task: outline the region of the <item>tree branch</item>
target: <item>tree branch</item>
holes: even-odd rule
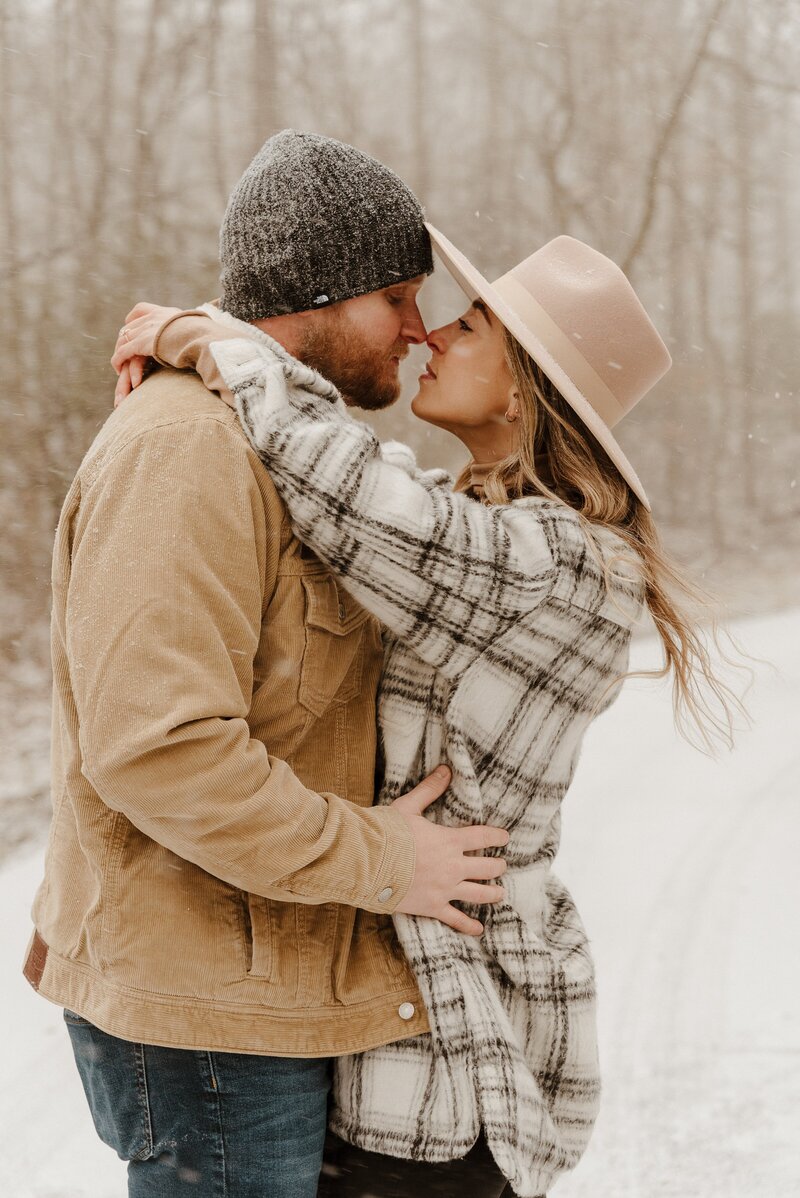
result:
[[[657,140],[647,166],[645,200],[638,228],[633,237],[629,250],[621,266],[628,274],[644,243],[654,218],[656,205],[656,196],[665,154],[677,126],[682,109],[694,83],[700,67],[707,53],[708,42],[728,0],[715,0],[698,46],[690,62],[684,77],[676,92],[669,115]]]

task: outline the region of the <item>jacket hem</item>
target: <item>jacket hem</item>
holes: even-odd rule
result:
[[[106,1033],[125,1040],[162,1047],[290,1057],[329,1057],[356,1053],[428,1032],[430,1026],[417,989],[407,987],[348,1006],[279,1009],[253,1004],[222,1003],[189,996],[166,996],[124,987],[109,981],[85,964],[67,961],[50,948],[37,992],[55,1004],[71,1009]],[[410,1021],[400,1017],[398,1007],[411,1002],[416,1009]]]

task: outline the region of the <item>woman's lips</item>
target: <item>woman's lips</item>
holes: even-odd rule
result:
[[[433,371],[430,364],[428,362],[425,372],[419,376],[419,381],[428,380],[435,380],[437,376]]]

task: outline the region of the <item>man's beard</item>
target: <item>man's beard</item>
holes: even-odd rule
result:
[[[313,322],[307,331],[297,357],[307,365],[335,384],[349,406],[370,411],[385,409],[396,401],[400,393],[400,384],[396,367],[391,357],[404,358],[407,352],[405,343],[401,342],[393,348],[393,354],[379,353],[357,327],[340,312],[325,313],[327,319]]]

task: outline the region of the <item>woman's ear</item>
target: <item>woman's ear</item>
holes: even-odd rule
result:
[[[505,413],[505,418],[507,422],[512,423],[517,420],[519,412],[519,393],[513,385],[508,391],[506,412]]]

